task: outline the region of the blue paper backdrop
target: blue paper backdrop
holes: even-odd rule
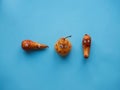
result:
[[[0,90],[120,90],[120,30],[120,0],[0,0]],[[54,45],[57,40],[61,37],[71,35],[73,36],[69,39],[73,45],[72,50],[68,57],[62,58],[58,55],[56,53],[54,49]],[[49,48],[45,50],[27,53],[21,49],[21,41],[25,39],[30,39],[42,43],[49,45]],[[86,33],[90,34],[92,38],[92,43],[90,56],[88,60],[85,60],[83,57],[81,41],[83,36]]]

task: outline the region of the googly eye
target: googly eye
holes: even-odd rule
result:
[[[60,45],[60,48],[63,48],[63,45]]]
[[[84,43],[86,43],[86,40],[84,40]]]
[[[88,44],[90,41],[91,40],[88,40]]]
[[[65,45],[64,47],[67,48],[69,46]]]
[[[28,47],[29,46],[26,42],[25,46]]]

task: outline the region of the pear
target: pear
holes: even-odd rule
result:
[[[49,47],[47,45],[41,44],[37,42],[35,42],[31,40],[26,40],[22,41],[21,45],[23,49],[27,51],[32,50],[36,50],[43,49]]]
[[[70,36],[66,36],[68,37],[63,37],[59,39],[56,43],[54,47],[57,53],[62,56],[66,56],[70,51],[72,47],[71,43],[70,42],[67,38],[72,37]]]
[[[91,43],[91,37],[87,34],[85,34],[82,41],[83,53],[85,58],[88,58],[89,56]]]

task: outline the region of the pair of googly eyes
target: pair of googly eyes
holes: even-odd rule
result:
[[[28,45],[26,42],[25,47],[29,47],[29,43]],[[42,46],[39,46],[41,45],[37,46],[39,48]]]
[[[67,48],[69,46],[65,45],[64,47],[61,43],[60,48]]]
[[[82,42],[86,43],[90,43],[90,40],[85,40]]]

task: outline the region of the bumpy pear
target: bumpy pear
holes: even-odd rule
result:
[[[70,36],[66,36],[68,37],[63,37],[59,39],[56,43],[54,47],[57,53],[62,56],[66,56],[70,51],[72,47],[71,43],[70,42],[67,38],[72,37]]]

